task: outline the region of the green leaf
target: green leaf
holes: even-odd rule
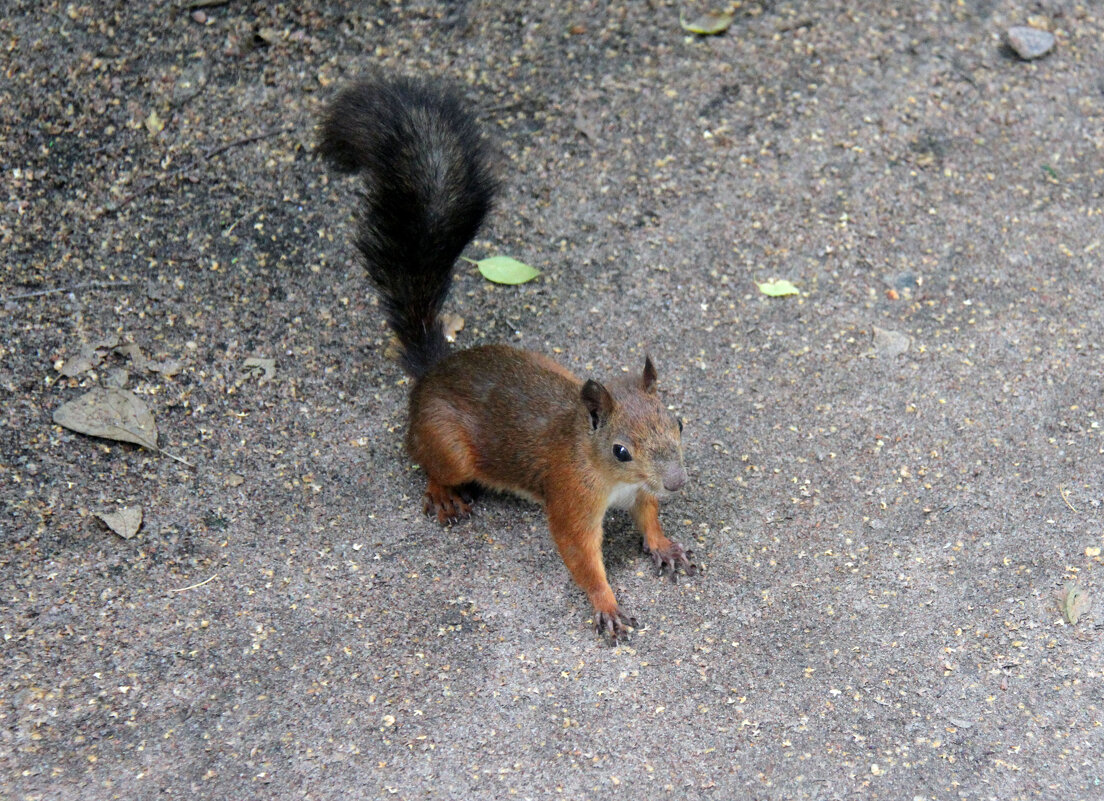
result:
[[[680,22],[682,28],[691,33],[702,35],[714,35],[722,33],[728,29],[736,16],[730,11],[707,11],[692,20],[687,20],[680,11]]]
[[[522,262],[506,256],[498,256],[477,261],[464,257],[465,261],[475,265],[483,276],[488,280],[495,283],[513,285],[525,283],[535,278],[540,274],[538,270]]]
[[[777,297],[800,294],[798,288],[788,280],[780,279],[759,283],[757,282],[758,289],[764,294],[770,297]]]

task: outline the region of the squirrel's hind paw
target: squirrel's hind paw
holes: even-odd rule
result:
[[[440,525],[448,525],[470,516],[472,496],[463,487],[459,488],[446,487],[431,481],[427,487],[424,497],[423,510],[426,515],[435,515]]]

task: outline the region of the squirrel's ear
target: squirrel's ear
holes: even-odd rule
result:
[[[608,390],[601,384],[594,380],[588,380],[581,389],[581,399],[588,411],[593,429],[596,429],[605,424],[613,410],[614,402]]]
[[[642,381],[641,385],[643,390],[647,393],[653,393],[656,391],[657,373],[650,356],[646,356],[642,377]]]

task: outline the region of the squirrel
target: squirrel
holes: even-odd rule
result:
[[[454,262],[476,233],[491,208],[498,185],[480,129],[452,90],[416,78],[362,79],[341,91],[326,109],[320,122],[318,151],[338,172],[362,174],[365,183],[356,244],[399,346],[401,364],[412,379],[405,445],[410,458],[426,473],[424,511],[445,525],[469,515],[478,488],[506,491],[544,505],[552,538],[564,563],[593,606],[596,631],[617,641],[638,623],[621,609],[607,580],[602,554],[603,518],[610,507],[629,509],[659,574],[696,573],[691,551],[664,536],[658,518],[658,500],[687,483],[681,444],[682,423],[664,408],[657,393],[657,371],[648,356],[640,373],[604,384],[592,379],[584,381],[546,355],[497,343],[450,352],[438,315],[451,287]]]

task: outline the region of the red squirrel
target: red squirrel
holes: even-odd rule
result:
[[[488,149],[474,120],[451,91],[423,81],[395,78],[359,81],[335,96],[320,124],[319,151],[339,172],[362,174],[365,184],[356,243],[398,343],[402,365],[412,378],[405,448],[427,477],[423,509],[445,525],[469,514],[476,486],[510,492],[544,505],[552,538],[568,570],[593,604],[595,630],[616,640],[638,624],[619,607],[607,579],[602,557],[603,517],[610,507],[628,509],[643,535],[645,549],[660,571],[696,573],[691,552],[665,536],[658,520],[658,498],[681,488],[687,479],[681,446],[682,423],[666,410],[658,397],[656,368],[648,357],[640,373],[605,383],[581,379],[543,354],[503,345],[489,345],[449,352],[439,314],[450,289],[454,263],[478,230],[491,207],[497,184],[491,170]]]

